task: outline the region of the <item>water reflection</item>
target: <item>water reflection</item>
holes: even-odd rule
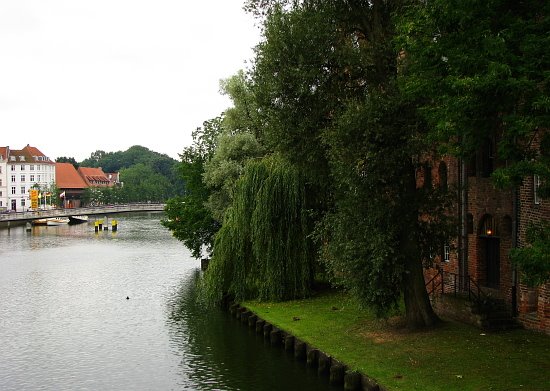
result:
[[[169,304],[169,315],[171,347],[182,354],[180,366],[181,373],[194,385],[192,389],[203,390],[219,389],[224,390],[287,390],[291,389],[308,390],[333,390],[338,389],[329,386],[325,378],[319,378],[314,370],[310,370],[301,362],[296,362],[292,355],[279,348],[272,348],[265,339],[223,311],[214,309],[205,310],[197,299],[197,284],[201,273],[197,270],[192,274]]]
[[[25,232],[25,226],[0,231],[0,390],[269,390],[299,389],[304,390],[329,390],[328,385],[282,350],[266,347],[263,339],[224,312],[216,310],[207,311],[197,303],[195,286],[200,275],[197,261],[191,258],[189,252],[161,226],[159,215],[129,215],[119,219],[119,231],[115,234],[109,231],[95,233],[92,225],[34,227],[31,233]]]

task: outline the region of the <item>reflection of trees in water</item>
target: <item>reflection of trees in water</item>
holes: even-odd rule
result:
[[[181,287],[169,304],[169,319],[171,346],[182,358],[180,365],[183,377],[189,379],[190,387],[194,389],[207,390],[217,389],[230,390],[282,390],[286,389],[315,390],[331,390],[325,379],[318,379],[315,372],[307,369],[304,364],[296,361],[282,349],[266,347],[267,342],[262,338],[220,309],[206,308],[199,303],[197,286],[201,272],[197,270],[183,281]]]

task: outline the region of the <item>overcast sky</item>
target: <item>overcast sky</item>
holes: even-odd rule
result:
[[[113,151],[124,150],[133,145],[141,145],[176,158],[183,148],[191,143],[191,132],[206,120],[217,116],[230,105],[229,99],[219,93],[219,81],[246,67],[253,54],[252,48],[259,42],[259,31],[252,18],[242,10],[243,1],[239,0],[64,0],[0,0],[0,145],[19,150],[27,144],[35,146],[52,159],[62,156],[74,157],[79,162],[96,150]]]

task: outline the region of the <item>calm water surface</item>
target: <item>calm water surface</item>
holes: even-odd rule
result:
[[[195,285],[200,275],[197,261],[191,257],[189,252],[161,226],[159,214],[119,216],[119,231],[94,233],[93,226],[85,224],[74,226],[36,227],[28,234],[23,227],[0,230],[0,390],[310,390],[333,390],[312,371],[280,349],[270,348],[263,339],[221,311],[203,309],[197,303]]]

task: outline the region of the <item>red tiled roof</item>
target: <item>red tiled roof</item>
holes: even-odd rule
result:
[[[71,163],[55,163],[56,173],[56,184],[58,188],[63,189],[83,189],[88,187],[88,186]]]
[[[7,152],[8,148],[6,147],[0,147],[0,159],[2,160],[6,160],[7,158]]]
[[[29,155],[34,156],[45,156],[42,152],[35,147],[33,147],[29,145],[28,145],[23,148],[23,151],[26,151]]]
[[[20,163],[21,162],[32,163],[34,162],[42,164],[54,164],[54,162],[52,161],[38,149],[27,144],[23,149],[19,150],[10,149],[9,152],[10,157],[15,157],[14,162]],[[24,160],[20,160],[20,156],[24,156]],[[37,158],[42,157],[42,160]]]
[[[110,182],[108,178],[102,170],[101,168],[79,167],[78,172],[88,186],[110,186]]]

